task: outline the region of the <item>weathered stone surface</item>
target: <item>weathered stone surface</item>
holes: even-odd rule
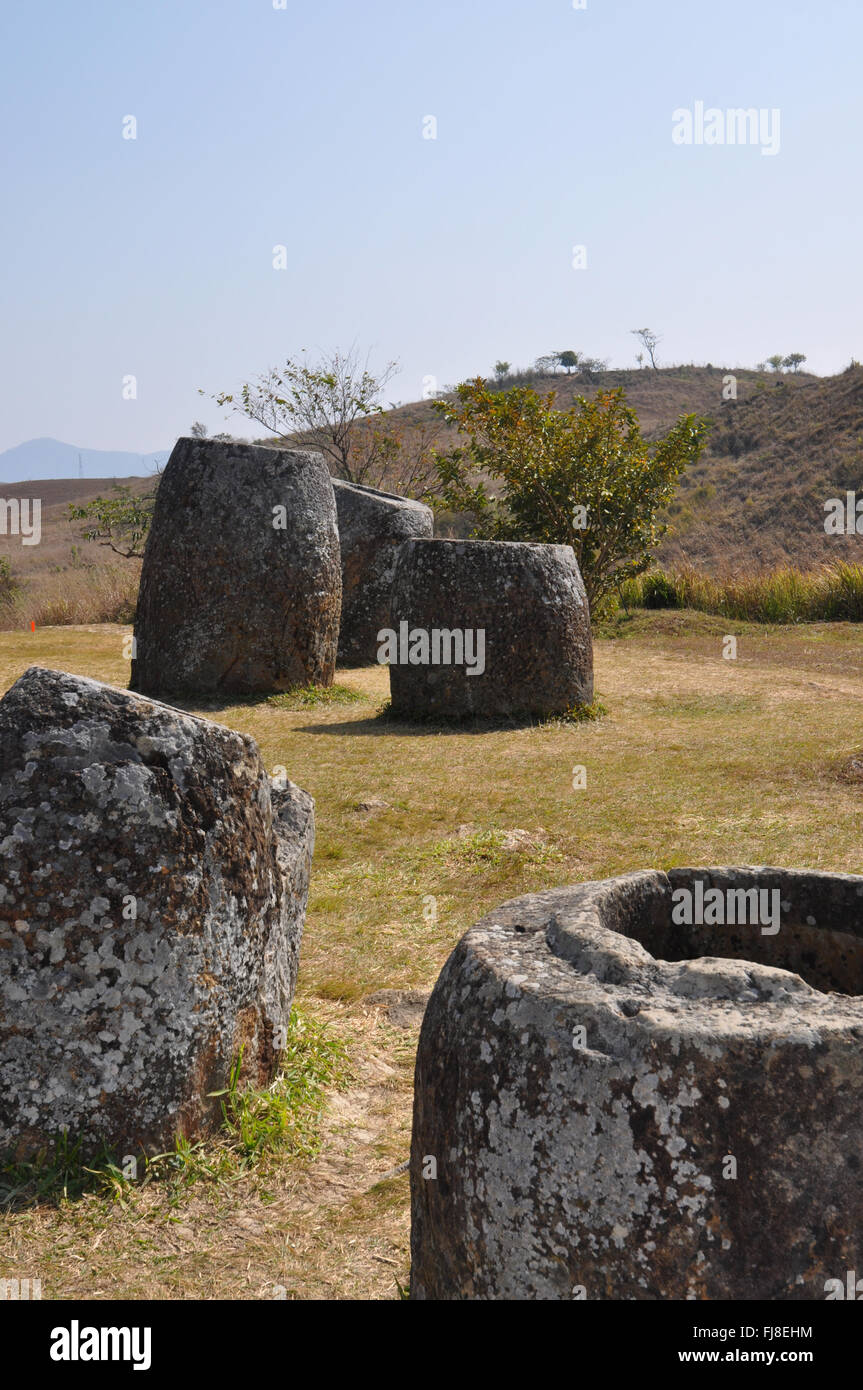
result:
[[[93,1147],[103,1141],[126,1153],[168,1146],[176,1132],[195,1137],[220,1120],[220,1102],[206,1094],[224,1088],[241,1045],[244,1080],[265,1085],[273,1074],[293,995],[314,836],[313,799],[292,784],[273,791],[252,738],[92,680],[34,667],[0,701],[0,1147],[24,1155],[37,1149],[64,1127]]]
[[[390,628],[406,637],[398,661],[389,665],[393,714],[407,718],[437,715],[455,719],[476,715],[481,717],[550,716],[593,701],[592,644],[587,599],[573,550],[570,546],[520,543],[412,539],[401,547],[393,583]],[[411,632],[445,632],[484,633],[484,668],[469,675],[470,663],[404,661]],[[441,639],[440,654],[445,655],[447,639]]]
[[[825,1298],[850,1271],[863,1272],[863,877],[766,868],[651,871],[509,901],[464,936],[438,980],[425,1015],[417,1059],[412,1160],[412,1297],[421,1299],[808,1300]],[[673,894],[698,882],[723,891],[776,890],[779,932],[765,935],[760,926],[676,926]],[[437,1180],[422,1175],[428,1156],[437,1161]]]
[[[409,537],[432,537],[434,526],[433,511],[423,504],[406,498],[334,478],[333,483],[337,507],[342,569],[342,611],[338,653],[339,664],[349,666],[377,663],[378,632],[388,626],[391,589],[399,547]]]
[[[300,684],[331,684],[334,675],[341,599],[339,547],[334,493],[324,459],[317,453],[272,449],[237,443],[181,438],[176,444],[159,485],[155,510],[146,546],[135,625],[136,651],[130,684],[133,689],[158,696],[226,695],[278,691]]]

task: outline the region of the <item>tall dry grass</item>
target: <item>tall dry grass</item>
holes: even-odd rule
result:
[[[14,590],[0,607],[0,631],[29,629],[32,620],[37,627],[107,623],[130,623],[134,617],[140,574],[140,566],[126,563],[67,569],[62,571],[35,575]]]
[[[863,621],[863,564],[837,563],[804,572],[792,567],[780,567],[770,571],[753,571],[733,576],[709,576],[690,569],[671,571],[654,570],[624,583],[619,596],[625,607],[694,609],[738,620],[784,624],[813,621]]]
[[[784,624],[815,621],[863,621],[863,564],[838,563],[807,571],[789,567],[724,576],[707,575],[693,569],[667,570],[655,569],[622,584],[619,597],[625,608],[692,609],[743,621]],[[0,631],[29,629],[32,620],[38,627],[133,622],[140,577],[140,564],[127,563],[75,568],[33,576],[0,601]]]

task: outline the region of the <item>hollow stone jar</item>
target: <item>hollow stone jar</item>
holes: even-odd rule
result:
[[[445,965],[426,1010],[417,1057],[412,1160],[412,1297],[421,1299],[808,1300],[830,1297],[863,1262],[863,878],[774,868],[725,868],[642,873],[521,897],[489,914],[465,935]]]

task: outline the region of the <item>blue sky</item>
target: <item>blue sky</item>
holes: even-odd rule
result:
[[[427,376],[443,385],[491,368],[498,357],[526,365],[542,352],[569,347],[631,365],[638,348],[628,330],[648,324],[662,335],[661,360],[752,365],[774,352],[805,351],[812,369],[827,374],[863,356],[860,260],[863,8],[857,0],[591,0],[579,11],[567,0],[304,0],[127,0],[42,1],[4,9],[0,39],[4,211],[0,224],[0,347],[3,386],[0,449],[46,434],[86,447],[150,451],[166,447],[198,417],[214,429],[253,433],[196,393],[230,388],[292,354],[358,344],[378,365],[396,357],[403,368],[388,390],[390,400],[417,399]],[[674,145],[671,114],[698,101],[717,108],[780,109],[780,153],[766,157],[756,145]],[[575,245],[587,247],[587,270],[571,268]],[[287,247],[287,270],[272,268],[275,245]],[[137,139],[123,139],[123,118],[136,117]],[[436,117],[437,139],[423,139],[423,119]],[[136,377],[137,398],[122,398],[127,376]]]

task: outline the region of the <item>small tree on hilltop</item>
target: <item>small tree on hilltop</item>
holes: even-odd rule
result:
[[[581,360],[581,354],[573,350],[565,350],[556,354],[559,363],[569,375],[578,368]]]
[[[496,378],[499,380],[505,379],[510,372],[511,364],[507,361],[500,360],[495,363],[494,369]]]
[[[560,365],[559,354],[555,353],[548,353],[537,358],[534,365],[537,372],[541,375],[550,375],[555,373]]]
[[[233,442],[233,437],[228,433],[220,433],[210,436],[206,425],[196,420],[191,426],[189,431],[190,437],[198,439],[208,439],[213,442]]]
[[[660,336],[648,328],[643,328],[638,330],[632,330],[631,332],[639,341],[644,348],[650,360],[651,365],[654,370],[658,370],[656,358],[656,353],[658,345],[661,340]]]
[[[782,354],[774,354],[767,359],[767,363],[773,371],[778,373],[783,370],[785,363],[785,359]]]
[[[241,387],[237,395],[223,392],[214,398],[220,406],[229,405],[263,426],[271,437],[296,447],[322,451],[332,475],[355,483],[390,487],[418,499],[430,496],[438,480],[431,450],[437,432],[426,423],[410,426],[386,414],[381,398],[385,387],[399,367],[393,360],[379,373],[372,372],[354,348],[346,353],[335,351],[313,363],[288,359],[282,368],[274,368]]]
[[[554,409],[554,393],[547,398],[528,387],[492,393],[481,377],[458,385],[455,401],[436,402],[434,408],[469,439],[468,446],[437,457],[443,500],[453,509],[472,513],[477,520],[473,534],[482,538],[570,544],[574,548],[592,610],[625,579],[646,570],[651,552],[666,528],[657,521],[658,511],[671,500],[679,474],[697,459],[704,445],[708,425],[694,415],[682,416],[663,439],[650,446],[643,440],[635,412],[626,405],[623,389],[599,391],[593,401],[580,397],[566,413]],[[483,481],[472,482],[477,470],[501,484],[498,497],[490,496]]]
[[[790,354],[783,359],[783,366],[790,369],[794,372],[798,372],[803,363],[807,360],[806,355],[798,352]]]
[[[594,358],[587,356],[581,355],[578,366],[578,373],[579,377],[588,382],[594,382],[598,376],[608,369],[608,361],[604,359]]]

